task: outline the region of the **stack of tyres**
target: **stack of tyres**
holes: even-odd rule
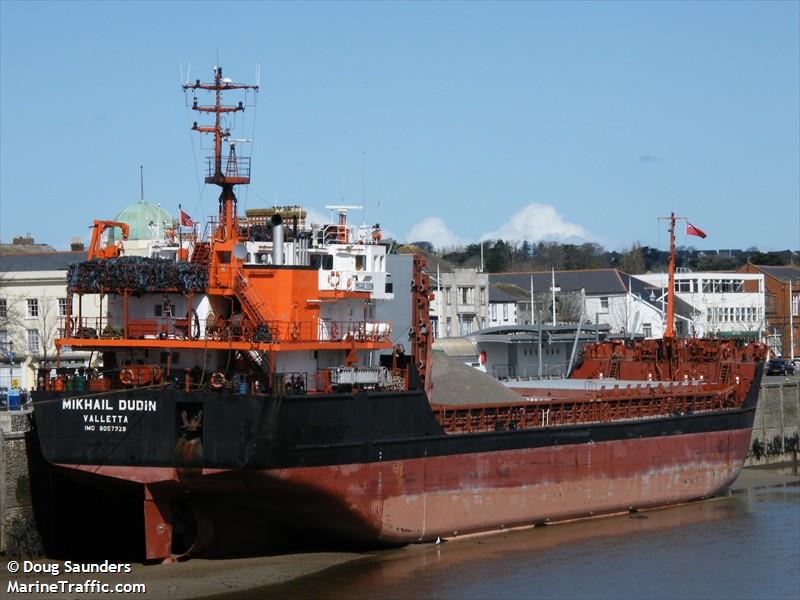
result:
[[[208,283],[208,275],[204,266],[195,263],[175,262],[164,259],[131,256],[108,259],[95,260],[71,264],[68,271],[67,280],[69,291],[80,293],[122,292],[127,291],[136,295],[147,293],[170,291],[174,290],[183,293],[206,291]]]

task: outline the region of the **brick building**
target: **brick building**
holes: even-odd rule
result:
[[[789,358],[800,356],[800,267],[794,265],[778,266],[756,265],[748,263],[740,268],[738,272],[747,273],[760,273],[764,275],[765,285],[765,310],[767,342],[773,354]]]

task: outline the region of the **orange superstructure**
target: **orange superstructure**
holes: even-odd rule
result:
[[[206,126],[193,122],[192,130],[213,136],[213,155],[208,158],[205,181],[221,188],[218,217],[208,225],[206,238],[197,236],[195,230],[183,237],[179,219],[162,240],[153,241],[148,257],[126,257],[122,250],[129,231],[128,224],[96,220],[87,264],[77,265],[71,274],[63,338],[55,343],[59,349],[65,346],[96,350],[111,359],[111,386],[129,386],[141,376],[120,375],[117,368],[132,364],[168,374],[190,367],[186,387],[199,386],[213,374],[215,381],[239,385],[266,393],[285,379],[302,379],[304,392],[328,391],[332,379],[328,370],[372,365],[374,351],[391,349],[391,324],[370,319],[372,304],[392,297],[385,263],[386,249],[374,233],[379,226],[350,228],[347,223],[347,211],[361,207],[333,206],[339,216],[333,224],[306,224],[306,211],[298,207],[277,207],[255,210],[252,218],[238,216],[234,187],[250,183],[250,157],[242,156],[222,117],[245,111],[245,100],[225,105],[222,97],[231,92],[256,93],[258,85],[239,84],[222,77],[222,70],[215,67],[213,83],[193,82],[182,86],[185,92],[211,92],[215,101],[203,105],[195,95],[190,103],[194,111],[214,115],[214,124]],[[83,299],[90,294],[99,294],[102,309],[99,318],[83,317]],[[102,247],[101,234],[113,227],[122,228],[122,242]],[[374,384],[391,378],[376,374]],[[228,354],[208,358],[210,350]]]

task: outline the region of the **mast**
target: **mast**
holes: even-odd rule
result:
[[[669,218],[670,250],[668,271],[667,307],[665,329],[663,336],[665,338],[675,338],[674,325],[674,305],[675,293],[674,289],[675,271],[675,226],[676,218],[673,211]]]
[[[215,100],[214,105],[199,105],[196,95],[193,99],[192,109],[202,113],[211,113],[215,115],[214,126],[199,126],[197,122],[193,123],[192,130],[202,133],[214,134],[214,155],[208,158],[208,167],[205,182],[219,185],[222,189],[219,199],[219,227],[217,232],[225,240],[236,239],[237,222],[236,209],[236,198],[232,188],[238,184],[248,184],[250,180],[249,158],[238,157],[232,144],[223,170],[222,143],[230,137],[230,129],[223,127],[222,118],[223,114],[244,111],[245,107],[241,101],[236,105],[222,105],[222,93],[234,90],[259,90],[259,85],[239,84],[222,77],[222,67],[214,66],[214,83],[203,83],[198,79],[192,84],[182,84],[183,91],[191,90],[195,91],[199,89],[214,92]]]

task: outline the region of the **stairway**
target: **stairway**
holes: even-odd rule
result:
[[[620,370],[620,363],[619,359],[612,359],[611,364],[609,375],[610,378],[618,378]]]
[[[720,369],[719,380],[720,383],[728,383],[730,375],[730,369],[731,365],[727,362],[723,362]]]
[[[198,264],[205,267],[208,267],[210,260],[210,244],[207,242],[198,242],[194,248],[191,259],[191,263]]]
[[[242,306],[243,310],[252,321],[257,324],[265,324],[269,320],[271,316],[268,304],[258,291],[257,289],[248,285],[244,276],[241,272],[238,272],[235,280],[234,291]]]

